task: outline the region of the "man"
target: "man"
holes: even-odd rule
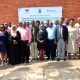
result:
[[[56,27],[59,25],[59,21],[57,19],[54,23]]]
[[[63,22],[63,20],[59,20],[59,25],[56,30],[56,34],[57,46],[57,52],[58,50],[57,54],[58,52],[57,57],[57,61],[58,61],[62,58],[64,60],[66,60],[65,55],[65,44],[69,43],[68,42],[68,31],[67,27],[63,25],[64,20]]]
[[[17,30],[18,31],[20,32],[22,28],[22,22],[19,22],[19,24]]]
[[[50,27],[49,26],[50,21],[48,20],[46,20],[46,28]]]
[[[4,23],[5,30],[7,31],[8,29],[8,24],[6,23]]]
[[[9,24],[8,22],[8,32],[10,32],[13,24],[11,21]]]
[[[30,50],[30,47],[29,47],[31,40],[32,37],[31,30],[29,27],[29,22],[25,22],[24,21],[23,26],[20,32],[21,33],[21,37],[22,43],[21,41],[22,51],[22,58],[23,62],[29,63]],[[26,60],[25,61],[25,59],[26,59]]]
[[[41,21],[37,20],[34,27],[34,36],[35,40],[34,38],[35,44],[35,48],[37,48],[37,35],[39,31],[40,23],[40,22]],[[35,56],[34,54],[35,59],[38,59],[38,51],[39,50],[35,49]]]
[[[66,18],[64,21],[63,25],[68,26],[70,21],[70,19]]]
[[[49,27],[46,29],[48,34],[48,44],[47,53],[48,53],[47,56],[49,61],[51,55],[51,59],[54,60],[54,59],[56,55],[55,51],[56,53],[55,48],[55,37],[56,27],[55,25],[54,27],[52,22],[50,22]]]
[[[70,20],[69,18],[67,18],[63,21],[65,22],[62,24],[68,28]],[[65,47],[65,56],[67,56],[68,44],[66,44]]]
[[[77,29],[80,25],[80,16],[77,20],[77,23],[75,25]]]
[[[39,30],[40,25],[40,21],[38,19],[36,22],[36,25],[34,29],[35,31],[35,41],[37,41],[37,34]]]

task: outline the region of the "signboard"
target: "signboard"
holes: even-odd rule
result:
[[[56,20],[60,18],[61,16],[62,18],[62,7],[30,7],[28,8],[18,8],[18,21],[21,22],[27,21],[38,20],[44,21],[49,20]]]

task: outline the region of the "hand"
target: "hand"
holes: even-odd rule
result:
[[[44,40],[39,40],[40,43],[44,42]]]
[[[68,41],[65,41],[66,44],[68,44]]]
[[[13,44],[17,44],[19,43],[15,40],[13,40]]]
[[[55,39],[54,44],[57,44],[57,41]]]
[[[2,41],[1,43],[0,41],[0,45],[3,45]]]
[[[27,46],[30,46],[30,42],[29,43],[28,41]]]

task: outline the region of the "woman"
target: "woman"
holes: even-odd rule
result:
[[[77,29],[77,43],[79,50],[79,55],[80,53],[80,25]],[[79,57],[80,59],[80,56]]]
[[[69,38],[68,43],[68,52],[69,58],[71,58],[71,54],[72,54],[76,55],[77,51],[77,46],[76,42],[77,38],[77,34],[76,31],[77,29],[74,25],[74,19],[71,19],[68,27],[69,36],[68,40]],[[75,56],[74,55],[74,57],[75,57]]]
[[[20,62],[20,46],[21,36],[19,32],[18,33],[17,29],[15,25],[13,25],[10,33],[9,32],[9,36],[10,50],[9,59],[9,63],[13,65],[21,63]]]
[[[44,58],[46,47],[47,36],[48,36],[47,32],[44,27],[43,25],[39,27],[41,28],[40,29],[37,35],[37,39],[38,43],[37,42],[37,47],[39,51],[39,56],[41,61],[45,60],[44,59]]]
[[[8,38],[8,34],[5,30],[5,28],[3,24],[1,24],[0,27],[0,47],[1,59],[1,66],[4,66],[5,65],[6,67],[7,63],[7,46]]]

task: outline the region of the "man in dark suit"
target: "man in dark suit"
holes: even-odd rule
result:
[[[59,20],[59,25],[56,30],[56,34],[57,46],[57,61],[59,61],[61,59],[66,60],[65,55],[65,46],[67,42],[68,44],[68,31],[67,27],[63,25],[63,20]]]

